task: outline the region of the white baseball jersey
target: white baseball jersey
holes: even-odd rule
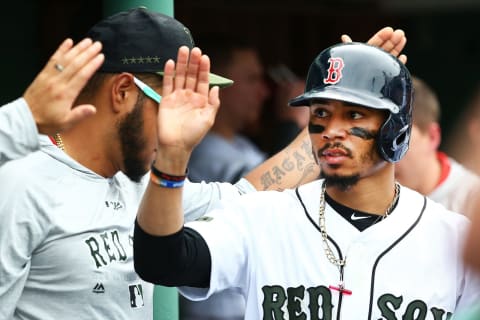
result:
[[[449,209],[466,215],[466,216],[471,218],[477,199],[480,194],[480,178],[474,173],[464,167],[453,159],[452,158],[448,158],[450,165],[450,171],[446,179],[430,194],[428,196],[432,199],[442,204]]]
[[[1,141],[7,141],[1,152],[4,156],[0,163],[0,319],[143,319],[152,319],[153,285],[142,281],[134,271],[132,241],[134,221],[140,200],[148,179],[136,184],[120,173],[111,178],[104,178],[79,164],[51,143],[48,137],[37,135],[35,124],[23,99],[19,99],[0,115],[0,128],[11,128],[0,133]],[[184,201],[186,220],[198,218],[221,199],[230,199],[255,189],[245,179],[237,185],[210,183],[186,183]],[[19,134],[24,131],[36,133],[28,140]],[[23,116],[31,119],[24,122],[17,120]],[[41,149],[26,156],[30,150]],[[23,156],[19,160],[6,161]],[[29,128],[21,127],[20,122]],[[8,123],[17,123],[13,127]]]
[[[351,290],[352,294],[342,294],[329,286],[338,287],[340,280],[340,269],[326,258],[318,225],[319,213],[319,198],[322,180],[299,187],[297,196],[295,191],[252,193],[211,212],[201,220],[186,224],[199,232],[208,244],[212,259],[210,287],[206,289],[184,287],[179,290],[189,299],[201,300],[215,292],[230,287],[236,288],[246,296],[246,319],[445,319],[458,309],[470,304],[480,297],[480,281],[465,269],[460,258],[463,234],[468,225],[468,219],[459,214],[448,211],[442,206],[405,187],[401,187],[399,202],[389,217],[361,232],[327,205],[325,215],[326,227],[332,249],[336,256],[346,258],[346,264],[343,270],[344,289]]]

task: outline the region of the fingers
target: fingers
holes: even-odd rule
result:
[[[95,108],[92,106],[73,107],[73,103],[80,92],[90,78],[98,69],[102,64],[104,60],[104,55],[100,53],[102,48],[101,44],[98,42],[93,43],[92,40],[87,38],[74,45],[72,39],[67,39],[58,47],[45,66],[26,90],[23,96],[29,106],[38,128],[39,132],[49,134],[62,131],[85,117],[95,113]]]
[[[186,79],[186,75],[188,64],[189,52],[189,48],[185,46],[183,46],[179,49],[177,57],[175,73],[174,82],[174,88],[184,88],[185,83]]]
[[[352,40],[349,35],[343,34],[345,35],[341,35],[341,39],[342,43],[348,43],[352,42]]]
[[[398,55],[405,45],[406,43],[406,38],[404,34],[403,30],[398,29],[393,32],[389,38],[390,39],[383,39],[385,40],[381,46],[380,47],[386,51],[391,53],[393,55],[398,56]]]
[[[200,61],[202,57],[201,50],[198,48],[193,48],[190,55],[190,58],[187,70],[186,78],[185,89],[188,89],[195,90],[197,86],[197,80],[199,75],[198,74],[200,65]]]
[[[76,92],[78,92],[84,87],[87,82],[100,67],[104,61],[104,54],[99,53],[101,49],[101,45],[98,41],[86,50],[73,61],[64,72],[66,77],[71,77],[68,84],[70,88]]]
[[[371,37],[367,42],[369,44],[375,46],[382,47],[383,43],[389,39],[393,33],[394,32],[393,28],[389,27],[384,27]]]
[[[92,43],[90,40],[82,43],[68,51],[60,61],[58,61],[65,69],[60,73],[68,79],[75,78],[78,72],[82,71],[83,68],[93,59],[102,54],[101,53],[102,46],[100,42],[96,42]]]
[[[407,40],[403,31],[404,30],[395,30],[394,34],[392,36],[392,40],[388,44],[393,47],[387,51],[391,53],[393,55],[397,57],[400,53],[404,48],[406,44]]]
[[[401,54],[398,58],[404,65],[407,63],[407,56],[405,54]]]
[[[379,47],[393,55],[398,56],[404,48],[407,40],[404,31],[400,29],[393,30],[391,27],[385,27],[376,33],[373,37],[369,39],[367,43],[371,45]],[[406,56],[402,57],[406,63]]]
[[[175,71],[175,63],[173,60],[169,59],[166,63],[164,69],[163,82],[162,95],[165,96],[172,93],[173,92],[174,82],[173,80]]]
[[[72,39],[67,38],[67,39],[62,42],[62,43],[57,49],[51,57],[48,63],[46,64],[52,64],[52,65],[62,57],[66,52],[72,48],[73,44],[73,43]]]
[[[200,59],[199,63],[198,72],[198,77],[197,92],[205,96],[209,96],[209,82],[210,64],[210,60],[208,56],[204,55]]]
[[[72,47],[73,41],[71,45],[70,43],[71,39],[67,39],[52,56],[47,64],[46,68],[49,68],[48,71],[55,72],[61,74],[68,65],[72,59],[76,57],[87,48],[92,45],[91,39],[86,38],[81,41]],[[61,66],[61,69],[56,68],[57,64]],[[63,71],[59,70],[63,69]]]
[[[207,55],[203,55],[200,49],[196,47],[189,51],[188,47],[183,46],[179,50],[176,64],[169,61],[165,66],[164,75],[163,94],[164,96],[176,90],[187,89],[197,92],[207,97],[209,93],[209,84],[210,60]]]
[[[98,69],[102,64],[104,60],[104,55],[100,53],[102,48],[101,42],[92,43],[91,39],[85,38],[76,45],[74,47],[72,39],[66,39],[52,56],[43,71],[43,72],[56,78],[64,84],[71,91],[77,93],[82,89],[88,80]]]
[[[208,100],[210,105],[215,107],[215,111],[220,106],[219,91],[219,87],[217,86],[215,86],[211,88],[208,96],[209,100]]]

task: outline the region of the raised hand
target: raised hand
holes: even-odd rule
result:
[[[407,56],[404,54],[400,54],[406,45],[407,39],[403,30],[399,29],[394,30],[393,28],[389,27],[384,27],[372,36],[367,42],[368,44],[379,47],[397,57],[402,63],[406,64],[407,60]],[[347,35],[342,35],[341,38],[342,42],[352,42],[352,39]]]
[[[72,39],[66,39],[59,47],[42,70],[27,89],[23,96],[30,108],[40,133],[47,134],[53,134],[64,130],[72,126],[79,121],[96,112],[95,106],[89,105],[83,105],[73,106],[74,101],[88,80],[101,65],[104,60],[104,56],[100,53],[102,46],[99,42],[92,43],[91,39],[85,39],[74,46]]]
[[[220,104],[218,92],[219,87],[209,88],[210,59],[197,48],[190,50],[184,46],[179,49],[176,63],[170,59],[165,65],[163,80],[162,98],[159,109],[158,124],[158,132],[159,154],[171,151],[178,152],[178,156],[189,155],[196,144],[198,144],[214,123],[216,113]]]

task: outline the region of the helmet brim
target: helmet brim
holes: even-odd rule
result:
[[[389,99],[382,97],[374,97],[371,92],[363,92],[356,90],[352,90],[336,86],[327,86],[318,90],[311,90],[289,101],[289,106],[297,107],[298,106],[310,106],[313,99],[329,99],[341,101],[375,109],[387,110],[395,114],[399,112],[399,107]]]

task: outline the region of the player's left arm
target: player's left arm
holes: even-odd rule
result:
[[[308,132],[308,128],[304,128],[301,132],[289,145],[248,173],[245,177],[257,190],[283,190],[289,188],[294,188],[299,185],[312,181],[318,178],[320,170],[313,157],[311,141]]]

